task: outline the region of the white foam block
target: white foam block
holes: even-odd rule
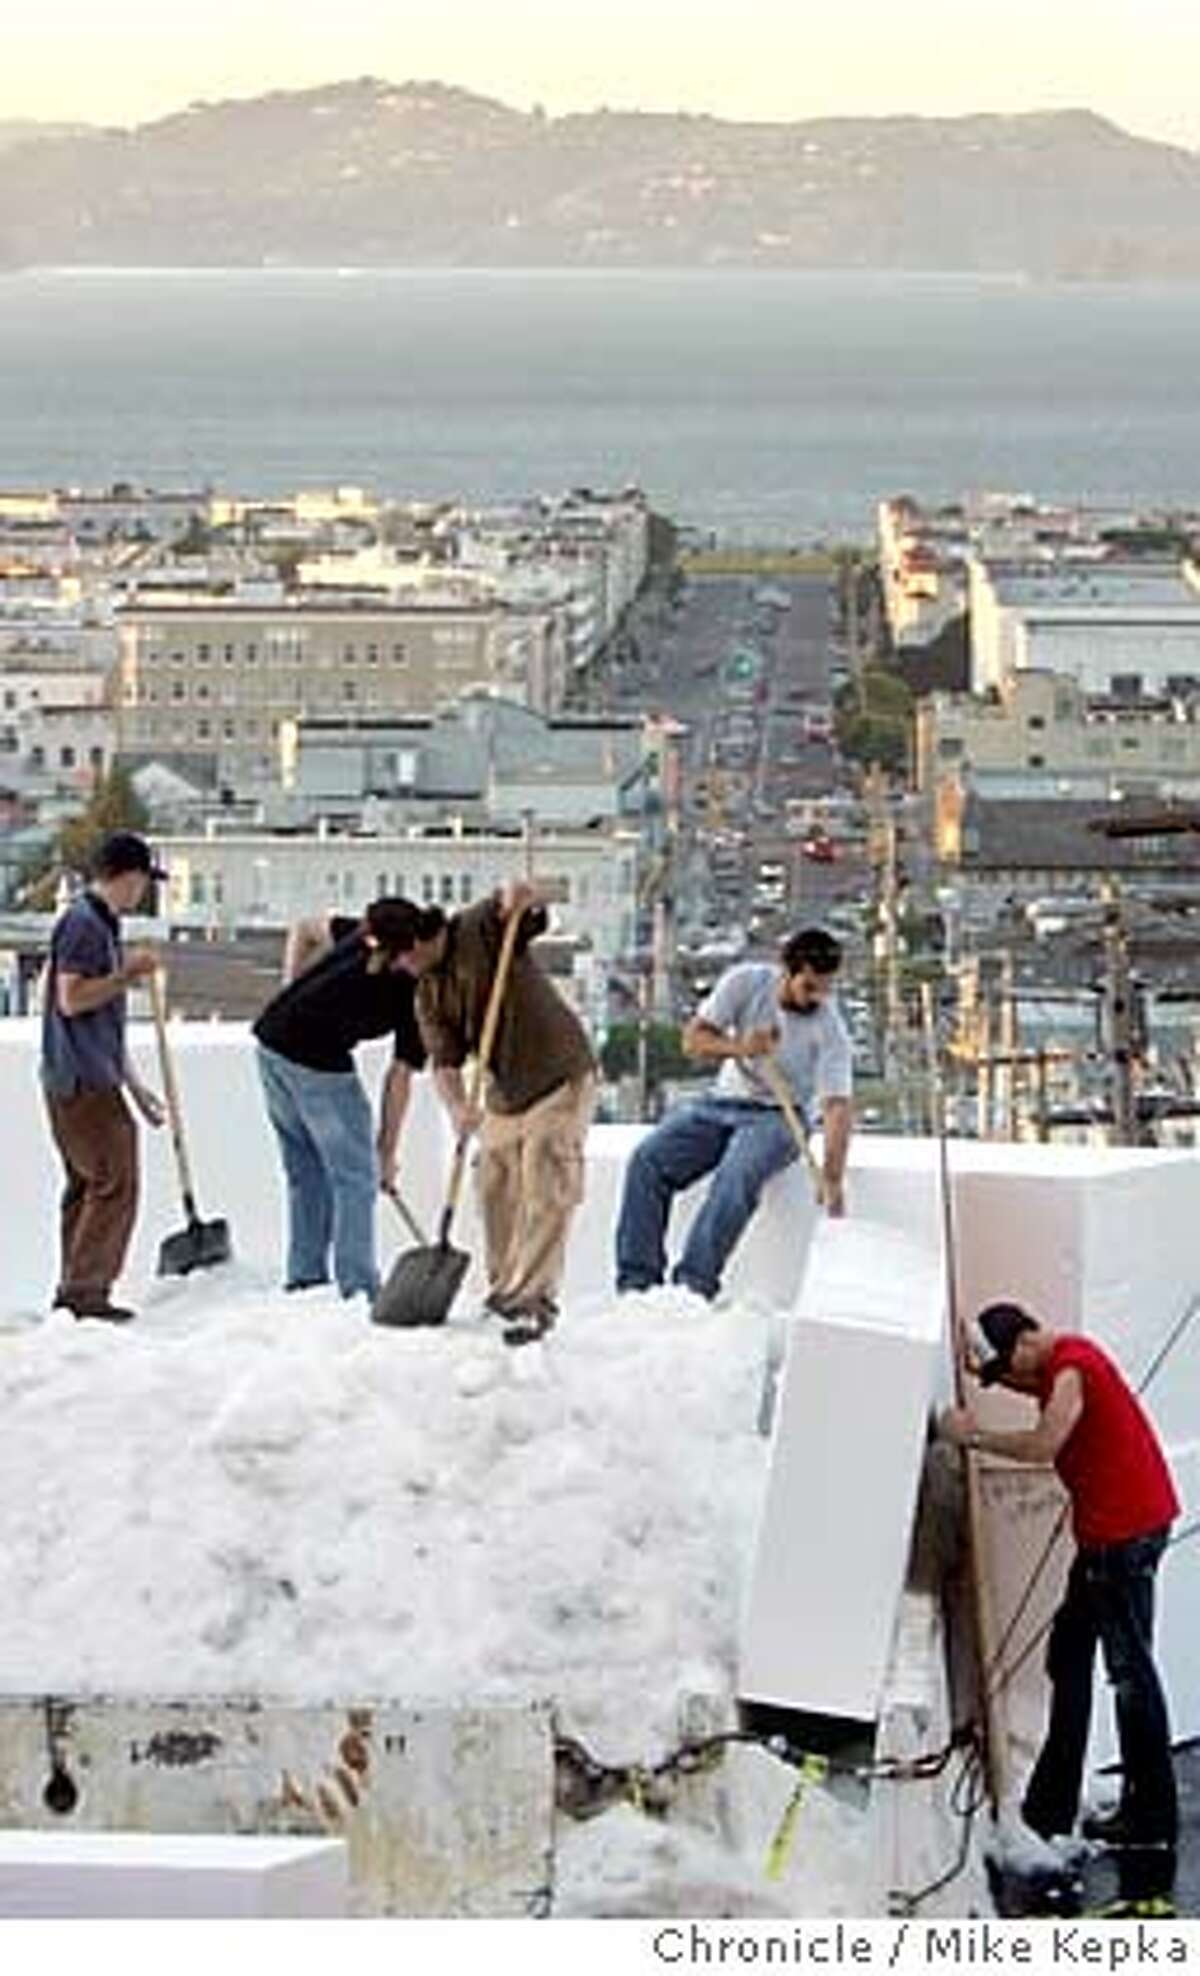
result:
[[[880,1223],[823,1220],[817,1227],[788,1340],[767,1489],[756,1544],[743,1635],[739,1689],[742,1697],[811,1712],[873,1722],[877,1714],[905,1572],[928,1415],[944,1350],[944,1274],[939,1250]]]
[[[345,1846],[340,1841],[250,1836],[27,1831],[0,1831],[0,1918],[342,1918],[346,1911],[347,1864]]]

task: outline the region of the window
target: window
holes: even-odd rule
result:
[[[395,642],[392,648],[392,661],[394,665],[401,666],[407,664],[407,654],[405,645],[401,642]]]
[[[223,661],[226,666],[233,666],[235,657],[235,646],[231,643],[226,643],[223,648]]]
[[[357,700],[357,683],[353,680],[347,679],[342,681],[342,698],[349,703]]]
[[[353,643],[347,643],[343,650],[343,661],[345,664],[352,665],[356,663],[357,657],[356,649]]]
[[[72,769],[76,764],[76,752],[73,746],[63,745],[60,751],[60,766],[65,769]]]
[[[176,680],[171,683],[171,699],[175,702],[181,702],[186,699],[187,692],[186,681]]]
[[[224,739],[229,740],[235,739],[236,726],[235,722],[232,718],[226,717],[222,722],[222,734]]]
[[[375,879],[375,897],[381,897],[387,895],[387,875],[384,871],[376,874]]]
[[[244,655],[245,662],[247,666],[252,666],[257,664],[258,656],[258,649],[256,644],[252,642],[246,645]]]
[[[432,904],[436,896],[436,885],[434,877],[428,873],[424,873],[421,879],[421,900],[424,905]]]
[[[200,871],[193,871],[190,880],[190,902],[193,907],[204,907],[206,896],[205,874]]]
[[[43,746],[39,744],[33,746],[30,751],[30,763],[36,769],[42,769],[45,765],[45,751]]]
[[[206,642],[200,642],[196,648],[196,664],[206,666],[211,663],[211,646]]]
[[[211,738],[211,722],[207,719],[201,719],[197,721],[196,728],[197,739],[202,740],[207,740]]]
[[[464,905],[469,904],[473,898],[474,888],[473,877],[470,872],[463,872],[460,877],[459,888],[459,900]]]
[[[365,657],[367,665],[377,665],[379,658],[379,649],[376,643],[367,644]]]
[[[89,751],[89,765],[95,769],[101,769],[103,765],[104,755],[103,747],[94,744]]]
[[[1045,765],[1045,760],[1043,756],[1039,754],[1033,754],[1028,757],[1027,766],[1031,769],[1042,769]]]
[[[455,882],[453,873],[443,873],[441,876],[440,891],[441,904],[452,904],[455,896]]]
[[[1028,718],[1027,725],[1031,730],[1042,730],[1045,726],[1045,720],[1043,716],[1039,715],[1033,715]]]
[[[195,696],[198,702],[208,702],[211,698],[211,689],[208,681],[201,681],[196,684]]]

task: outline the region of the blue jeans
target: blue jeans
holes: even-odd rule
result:
[[[796,1143],[780,1110],[744,1100],[707,1096],[684,1103],[640,1142],[627,1167],[616,1240],[617,1291],[647,1289],[664,1281],[666,1266],[665,1236],[673,1195],[711,1171],[714,1176],[704,1204],[692,1224],[672,1279],[711,1300],[718,1292],[725,1263],[754,1212],[766,1180],[797,1158]]]
[[[1051,1685],[1050,1719],[1046,1739],[1025,1792],[1023,1815],[1030,1826],[1044,1836],[1071,1832],[1077,1813],[1090,1725],[1095,1654],[1099,1644],[1113,1690],[1122,1768],[1121,1809],[1131,1828],[1147,1843],[1174,1847],[1178,1818],[1167,1709],[1153,1657],[1154,1578],[1169,1535],[1165,1529],[1120,1544],[1078,1552],[1069,1575],[1065,1596],[1053,1620],[1046,1663]]]
[[[329,1281],[331,1248],[334,1277],[343,1296],[364,1292],[373,1297],[380,1284],[375,1251],[375,1203],[378,1180],[370,1106],[356,1072],[323,1072],[304,1067],[259,1045],[258,1062],[268,1115],[278,1140],[286,1178],[288,1207],[287,1289],[295,1289]]]

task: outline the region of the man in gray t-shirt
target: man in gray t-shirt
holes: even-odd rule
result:
[[[786,1082],[801,1118],[810,1126],[820,1103],[824,1138],[823,1198],[830,1216],[844,1213],[844,1174],[851,1129],[852,1050],[848,1033],[831,993],[841,956],[840,944],[820,927],[798,931],[783,946],[779,964],[747,963],[727,969],[684,1030],[686,1053],[721,1064],[713,1091],[676,1109],[640,1142],[627,1167],[616,1241],[617,1291],[644,1290],[665,1281],[666,1233],[673,1194],[712,1172],[708,1196],[693,1224],[671,1279],[710,1300],[718,1294],[723,1268],[756,1207],[765,1181],[798,1156],[796,1139],[760,1065],[767,1056]]]

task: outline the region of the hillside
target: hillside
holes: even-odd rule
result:
[[[1039,278],[1200,277],[1200,155],[1132,136],[1085,110],[935,119],[907,117],[748,124],[690,115],[597,112],[549,119],[435,83],[391,84],[371,78],[243,101],[199,105],[136,129],[54,133],[8,147],[0,193],[0,259],[10,264],[733,266],[1016,272]]]

